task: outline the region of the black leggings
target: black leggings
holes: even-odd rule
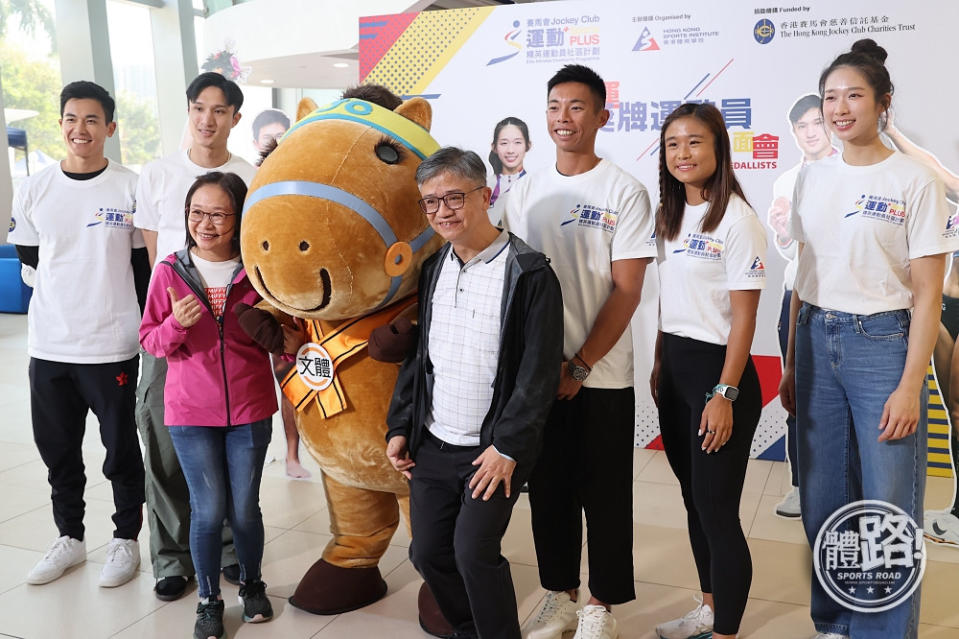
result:
[[[751,558],[739,517],[739,506],[752,439],[760,417],[762,402],[759,382],[753,363],[749,359],[739,385],[740,396],[733,404],[734,425],[731,437],[721,449],[708,455],[701,449],[702,439],[698,434],[706,394],[719,382],[727,347],[663,333],[661,369],[658,387],[658,406],[663,445],[669,462],[680,484],[688,518],[688,531],[702,591],[713,595],[715,603],[714,633],[736,634],[746,605],[752,574]]]

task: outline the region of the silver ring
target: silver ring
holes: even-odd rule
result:
[[[707,433],[711,434],[715,434],[716,431],[712,430],[707,430]]]

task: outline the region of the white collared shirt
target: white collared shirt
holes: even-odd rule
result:
[[[490,245],[464,265],[451,248],[441,266],[431,303],[432,311],[429,329],[429,356],[433,365],[434,379],[431,410],[425,424],[433,435],[450,444],[465,446],[479,446],[482,423],[490,408],[499,354],[501,331],[501,312],[509,234],[503,231]]]

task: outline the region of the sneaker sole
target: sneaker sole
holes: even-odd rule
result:
[[[55,581],[63,576],[73,568],[86,562],[85,556],[82,560],[68,566],[62,571],[54,576],[43,579],[33,579],[27,578],[25,583],[32,585],[43,585]]]
[[[261,614],[256,615],[253,617],[249,617],[243,613],[242,618],[245,623],[251,623],[255,624],[270,621],[273,617],[272,613],[269,617],[265,617]],[[237,598],[240,605],[243,606],[244,602],[242,598],[238,596]]]
[[[935,544],[953,547],[959,547],[959,542],[954,541],[935,536],[924,530],[924,535],[925,539]]]
[[[801,513],[796,514],[786,513],[781,512],[777,510],[773,513],[778,517],[789,520],[798,520],[802,519]]]
[[[562,635],[571,630],[577,630],[578,620],[574,618],[558,631],[548,633],[544,630],[536,631],[538,633],[536,634],[524,632],[522,634],[523,639],[561,639]]]
[[[709,631],[695,635],[691,635],[685,639],[710,639],[712,636],[712,631]],[[661,635],[657,630],[657,636],[661,639],[669,639]]]

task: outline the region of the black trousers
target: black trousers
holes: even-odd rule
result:
[[[112,519],[115,525],[114,538],[136,539],[142,526],[142,508],[144,501],[144,471],[134,414],[139,357],[135,356],[127,361],[102,364],[71,364],[31,358],[29,368],[33,433],[40,455],[48,469],[54,520],[60,533],[82,541],[85,530],[83,522],[85,507],[83,497],[86,479],[81,449],[85,430],[85,421],[88,410],[92,410],[99,420],[101,440],[106,450],[102,473],[112,484],[115,508]]]
[[[416,452],[410,487],[412,542],[410,550],[411,561],[429,586],[442,612],[460,636],[487,639],[521,639],[515,594],[508,561],[501,553],[501,543],[526,474],[521,466],[517,466],[511,479],[511,495],[507,498],[502,484],[489,500],[473,499],[468,484],[478,467],[471,464],[482,451],[480,447],[453,446],[427,434]]]
[[[570,590],[579,587],[583,532],[582,517],[586,517],[589,566],[589,588],[592,595],[606,604],[620,604],[635,599],[632,547],[633,535],[632,496],[635,407],[633,389],[594,389],[583,387],[572,400],[555,400],[545,427],[543,450],[529,480],[532,527],[541,583],[545,589],[555,591]]]
[[[715,605],[714,633],[736,634],[745,608],[752,577],[751,557],[739,517],[739,507],[751,444],[762,411],[762,401],[759,382],[753,363],[749,359],[739,385],[740,396],[733,404],[733,428],[731,438],[720,450],[707,455],[701,448],[702,438],[698,435],[706,394],[718,383],[725,359],[726,347],[663,333],[661,371],[658,389],[658,407],[663,446],[670,465],[680,484],[687,514],[689,536],[702,591],[713,594]]]

